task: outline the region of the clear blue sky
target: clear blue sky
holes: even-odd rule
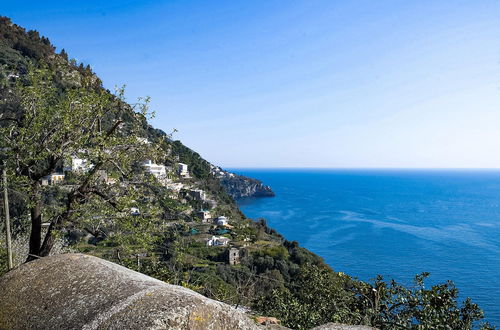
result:
[[[150,95],[157,115],[152,124],[168,132],[175,128],[179,130],[176,137],[214,163],[227,167],[500,167],[500,1],[318,1],[313,0],[293,1],[144,1],[1,1],[1,14],[11,17],[15,23],[42,32],[60,49],[65,48],[70,56],[91,65],[107,86],[126,84],[130,99],[143,95]]]

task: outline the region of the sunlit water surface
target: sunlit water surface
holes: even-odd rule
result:
[[[378,274],[409,284],[415,274],[426,271],[431,273],[430,282],[434,283],[452,279],[459,289],[462,297],[469,296],[485,310],[486,320],[500,326],[500,171],[416,170],[268,170],[233,169],[237,173],[256,178],[271,186],[276,193],[274,198],[243,199],[238,201],[243,212],[250,218],[266,217],[270,226],[276,229],[289,240],[294,240],[321,256],[333,268],[364,280],[370,280]]]

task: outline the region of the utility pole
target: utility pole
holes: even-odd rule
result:
[[[8,268],[9,270],[13,268],[12,248],[11,243],[11,238],[10,219],[9,204],[8,197],[7,176],[5,162],[2,170],[3,182],[3,187],[4,199],[3,197],[4,205],[5,221],[6,239],[8,258]]]

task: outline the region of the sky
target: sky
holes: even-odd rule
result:
[[[156,114],[152,124],[168,133],[176,129],[175,137],[215,164],[228,168],[255,167],[386,168],[499,168],[500,161],[500,1],[416,1],[335,1],[331,0],[173,1],[124,0],[92,1],[0,1],[0,13],[27,29],[36,29],[60,50],[64,48],[71,57],[91,66],[109,89],[125,84],[129,102],[140,96],[151,96],[151,108]]]

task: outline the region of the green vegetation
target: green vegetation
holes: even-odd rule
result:
[[[468,300],[458,307],[458,290],[450,283],[424,288],[425,274],[417,277],[414,288],[406,288],[394,282],[386,283],[379,277],[372,285],[334,271],[319,257],[295,243],[287,241],[261,219],[257,221],[246,219],[211,171],[211,165],[198,154],[147,123],[147,97],[132,106],[124,102],[124,91],[120,88],[115,95],[104,89],[89,67],[69,60],[64,50],[58,55],[48,40],[32,31],[28,32],[0,17],[0,99],[0,147],[7,162],[12,208],[14,239],[20,242],[22,237],[30,236],[28,260],[54,252],[56,243],[71,249],[105,258],[159,279],[193,289],[209,297],[235,305],[249,307],[259,314],[280,318],[284,325],[295,328],[306,328],[329,322],[373,325],[385,329],[415,328],[467,329],[483,318],[479,307]],[[231,240],[230,246],[239,248],[239,262],[229,266],[228,246],[207,246],[204,241],[214,234],[221,235]],[[224,215],[229,219],[229,226],[216,226],[212,221],[204,222],[196,217],[196,210],[209,209],[213,217]],[[159,178],[147,172],[141,163],[148,158],[168,168],[167,178]],[[93,164],[86,171],[64,170],[74,156]],[[60,184],[42,185],[44,178],[54,172],[65,172],[66,177]],[[188,164],[191,178],[179,177],[175,168],[179,162]],[[189,192],[197,189],[206,193],[206,199],[192,197]],[[4,250],[0,248],[0,274],[6,271],[4,263]],[[115,180],[106,181],[103,174]]]
[[[301,269],[300,274],[287,284],[290,289],[281,290],[274,290],[269,294],[260,298],[255,305],[256,310],[265,310],[268,314],[279,318],[292,328],[309,328],[315,325],[330,322],[337,322],[351,324],[365,324],[384,329],[472,329],[474,321],[482,319],[482,311],[468,299],[459,307],[457,302],[458,291],[451,282],[433,286],[429,289],[425,289],[424,280],[429,274],[415,276],[415,286],[409,289],[393,281],[388,285],[379,276],[373,284],[356,281],[341,273],[335,273],[319,267],[313,266]],[[491,325],[483,324],[481,329],[491,329]]]

